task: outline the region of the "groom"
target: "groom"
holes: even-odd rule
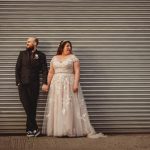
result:
[[[38,38],[34,37],[31,37],[27,39],[26,45],[26,49],[25,51],[21,51],[19,55],[17,60],[15,72],[16,78],[16,85],[18,86],[19,96],[27,116],[26,127],[26,132],[28,137],[37,136],[41,133],[40,132],[37,125],[36,118],[36,112],[37,102],[39,94],[39,89],[40,85],[39,78],[40,72],[42,72],[42,90],[46,92],[47,86],[46,87],[47,81],[47,74],[48,72],[47,67],[46,58],[45,54],[37,50],[37,47],[39,42]]]

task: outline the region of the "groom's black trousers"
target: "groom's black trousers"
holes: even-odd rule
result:
[[[26,84],[22,84],[18,86],[20,99],[25,110],[27,116],[26,127],[26,131],[32,131],[38,129],[37,123],[36,120],[36,114],[37,102],[39,94],[39,82],[34,82],[32,83]]]

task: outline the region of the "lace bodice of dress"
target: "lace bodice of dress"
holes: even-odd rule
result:
[[[55,74],[60,73],[67,73],[71,74],[74,73],[73,66],[73,62],[78,61],[80,60],[74,55],[72,54],[70,55],[68,55],[66,59],[65,57],[65,59],[61,61],[58,57],[59,56],[54,56],[51,61],[50,64],[54,64],[53,65],[55,71]]]

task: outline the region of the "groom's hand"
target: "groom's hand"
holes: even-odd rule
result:
[[[42,91],[44,92],[48,92],[48,85],[44,84],[42,86]]]

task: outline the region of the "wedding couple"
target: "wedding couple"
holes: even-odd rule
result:
[[[80,85],[80,66],[79,59],[73,54],[72,49],[72,45],[70,41],[61,41],[58,47],[56,55],[51,59],[49,73],[47,67],[46,58],[45,54],[37,50],[37,48],[39,41],[36,37],[31,37],[27,39],[26,47],[26,51],[21,51],[18,57],[16,65],[16,85],[18,86],[19,96],[26,113],[27,117],[26,126],[26,132],[28,137],[37,136],[40,134],[37,124],[36,119],[36,115],[37,101],[39,94],[39,86],[40,88],[39,77],[40,73],[42,73],[42,90],[48,93],[46,106],[44,116],[42,130],[42,134],[49,136],[64,137],[64,136],[71,137],[80,137],[85,136],[90,138],[94,138],[105,137],[102,133],[96,133],[90,122],[86,106]]]

